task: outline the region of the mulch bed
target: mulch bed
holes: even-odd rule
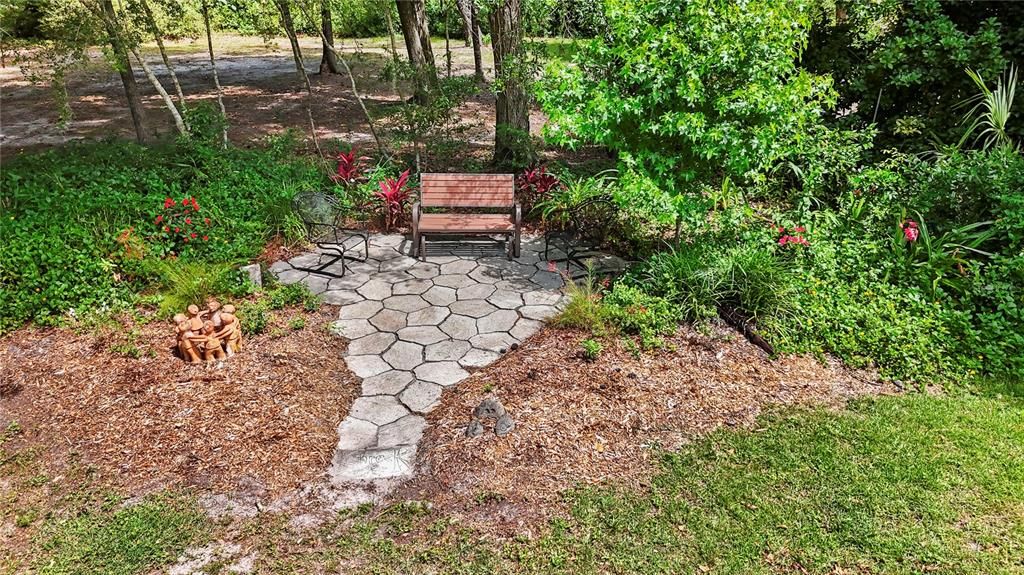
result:
[[[22,328],[0,339],[0,426],[16,420],[25,432],[19,441],[43,448],[43,455],[55,473],[69,457],[78,457],[95,468],[104,482],[136,492],[178,485],[274,496],[321,475],[328,465],[337,441],[336,427],[359,392],[359,383],[346,369],[342,356],[344,341],[328,333],[326,326],[336,315],[336,309],[328,306],[312,314],[298,309],[277,310],[265,334],[245,339],[242,352],[221,364],[189,365],[172,354],[175,342],[171,322],[157,321],[138,326],[124,319],[123,329],[106,328],[81,332],[63,328]],[[305,317],[306,328],[291,331],[287,321],[298,316]],[[131,344],[137,346],[141,357],[125,355]],[[136,329],[135,338],[124,334]]]
[[[444,393],[441,406],[428,416],[431,425],[420,448],[420,475],[397,494],[399,498],[429,499],[439,508],[489,531],[517,533],[564,509],[559,493],[574,486],[612,483],[640,489],[656,470],[658,446],[671,451],[721,426],[750,426],[767,406],[801,404],[841,406],[854,396],[897,392],[893,387],[879,382],[875,373],[845,369],[837,362],[821,363],[810,357],[785,357],[774,360],[724,326],[704,336],[686,327],[668,341],[671,349],[634,356],[618,341],[606,340],[604,353],[594,362],[585,361],[578,351],[585,334],[548,327],[521,348]],[[517,425],[509,436],[497,437],[489,430],[474,440],[463,436],[474,406],[489,395],[499,398]]]

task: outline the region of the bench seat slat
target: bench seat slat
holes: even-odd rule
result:
[[[474,233],[507,232],[514,230],[514,221],[509,215],[497,214],[422,214],[419,221],[419,231],[427,233]]]

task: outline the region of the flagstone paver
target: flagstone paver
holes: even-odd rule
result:
[[[270,269],[284,283],[304,282],[328,303],[340,306],[339,319],[330,326],[333,332],[350,340],[344,356],[347,366],[362,382],[362,393],[338,428],[339,439],[328,474],[336,484],[406,476],[412,473],[418,444],[428,424],[424,416],[437,406],[444,387],[455,385],[470,375],[469,370],[485,367],[540,329],[543,320],[557,313],[563,301],[561,274],[549,271],[540,238],[524,237],[521,257],[510,261],[496,249],[486,250],[478,246],[449,252],[437,247],[423,262],[408,256],[411,242],[401,235],[371,235],[368,259],[364,262],[348,262],[345,276],[333,279],[296,270],[287,262],[276,262]],[[291,262],[306,266],[317,261],[319,254],[311,253],[295,257]],[[331,271],[341,272],[339,262]]]

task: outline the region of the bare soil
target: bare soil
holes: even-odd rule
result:
[[[852,398],[863,395],[895,393],[899,390],[880,382],[873,372],[851,370],[834,361],[823,363],[809,357],[784,357],[774,360],[724,326],[704,335],[684,327],[669,342],[669,349],[635,356],[619,340],[605,340],[605,352],[594,362],[581,356],[579,343],[587,334],[548,327],[511,354],[444,393],[439,407],[428,416],[430,425],[422,443],[419,473],[395,497],[430,501],[440,510],[488,532],[523,534],[564,509],[561,494],[569,488],[612,483],[641,489],[652,476],[661,450],[673,450],[720,427],[752,427],[761,411],[779,406],[802,405],[841,407]],[[489,429],[477,439],[464,437],[473,410],[485,397],[497,397],[515,420],[514,432],[499,438]]]
[[[119,76],[103,59],[99,50],[92,50],[90,63],[68,74],[69,101],[73,116],[67,127],[58,126],[58,113],[49,84],[29,82],[25,71],[48,72],[26,52],[20,65],[11,58],[0,72],[0,152],[10,153],[53,146],[76,139],[117,137],[135,138]],[[258,38],[220,34],[214,38],[219,78],[224,89],[230,140],[239,145],[248,145],[266,136],[292,128],[308,134],[309,126],[305,111],[306,96],[286,39],[275,39],[265,42]],[[333,138],[368,148],[373,144],[367,121],[355,98],[347,75],[317,74],[321,53],[319,38],[301,38],[305,66],[315,92],[312,107],[318,138],[325,142]],[[381,74],[390,53],[387,38],[347,41],[341,50],[347,54],[358,88],[370,108],[396,104],[409,95],[408,87],[399,85],[397,93]],[[170,59],[189,103],[216,100],[205,41],[179,40],[168,44]],[[489,147],[493,138],[494,95],[486,87],[457,110],[466,124],[465,140],[470,146]],[[150,128],[157,133],[168,134],[173,131],[173,122],[162,101],[141,70],[134,70]],[[459,41],[452,41],[452,75],[473,75],[472,52]],[[147,62],[173,97],[172,85],[154,45],[144,47]],[[444,75],[444,40],[435,40],[434,49]],[[484,50],[487,75],[493,74],[490,50]],[[544,118],[535,112],[534,128],[537,132]]]

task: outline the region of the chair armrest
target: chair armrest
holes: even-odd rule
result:
[[[522,208],[520,203],[516,202],[513,207],[513,217],[515,225],[517,229],[520,227],[522,220]]]
[[[414,230],[418,230],[419,219],[420,219],[421,206],[419,200],[412,205],[412,225]]]

